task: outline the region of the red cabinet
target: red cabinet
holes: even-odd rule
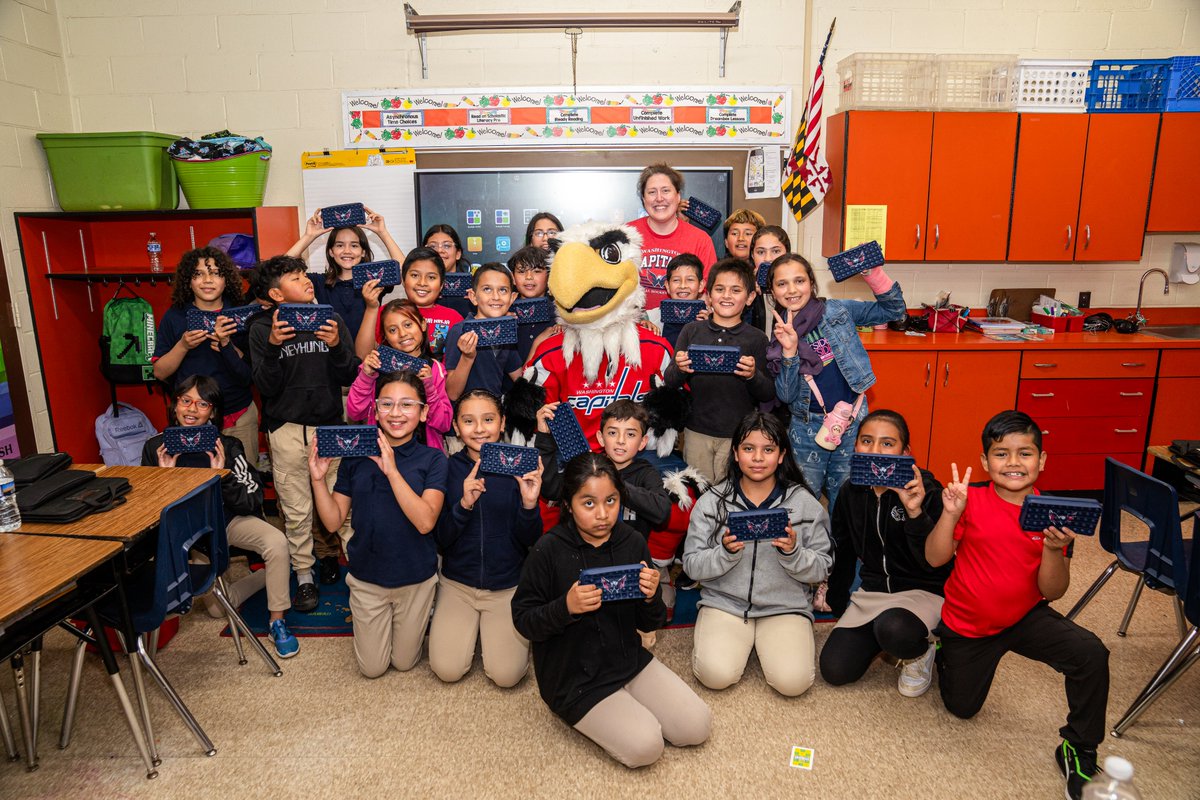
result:
[[[1012,222],[1007,259],[1014,261],[1072,261],[1074,256],[1074,240],[1077,221],[1089,115],[1059,114],[1021,114],[1020,118],[1013,200]]]
[[[1147,230],[1153,232],[1200,231],[1200,204],[1197,200],[1197,193],[1200,189],[1200,113],[1172,113],[1163,114],[1159,136]]]
[[[889,409],[901,414],[909,427],[911,451],[919,466],[925,467],[927,463],[933,408],[934,387],[933,373],[937,365],[938,355],[936,351],[871,352],[871,364],[877,383],[866,393],[869,410]]]
[[[1149,440],[1149,445],[1168,445],[1175,439],[1200,439],[1200,349],[1164,350],[1162,355]]]

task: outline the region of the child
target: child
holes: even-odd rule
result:
[[[666,268],[666,289],[669,300],[701,300],[703,265],[698,257],[689,253],[683,253],[671,259]],[[677,323],[662,323],[661,308],[655,308],[646,312],[646,318],[674,348],[684,325]],[[706,320],[710,313],[708,309],[702,309],[697,316],[696,321]]]
[[[765,220],[762,215],[757,212],[746,209],[736,209],[723,223],[724,244],[727,256],[739,258],[747,261],[751,261],[751,244],[755,233],[766,224]],[[758,262],[751,262],[752,266]]]
[[[655,763],[664,751],[664,739],[677,746],[698,745],[709,738],[711,713],[705,703],[678,677],[640,645],[638,630],[653,631],[663,624],[667,613],[660,596],[658,572],[646,566],[650,554],[642,537],[618,519],[622,481],[614,465],[604,456],[587,452],[568,462],[563,477],[563,520],[538,541],[526,560],[512,605],[515,626],[532,644],[535,673],[541,698],[554,713],[630,769]],[[639,587],[646,600],[602,602],[600,588],[578,583],[584,568],[640,563]]]
[[[702,583],[700,608],[694,632],[693,673],[709,689],[723,689],[741,680],[751,650],[756,650],[767,683],[780,694],[791,697],[804,693],[816,679],[810,584],[825,579],[832,564],[827,515],[806,485],[791,453],[784,428],[774,416],[754,410],[740,421],[733,437],[736,444],[729,456],[728,480],[702,495],[693,508],[684,547],[683,564],[686,574]],[[731,511],[784,508],[790,517],[786,536],[769,541],[740,542],[729,531],[727,520]]]
[[[462,257],[463,251],[461,240],[458,233],[452,226],[445,224],[435,224],[426,230],[421,242],[421,246],[437,252],[441,259],[444,268],[443,272],[453,272],[472,273],[472,265]],[[462,317],[470,315],[473,309],[471,302],[466,298],[442,298],[442,304]]]
[[[403,672],[415,667],[420,658],[422,641],[430,617],[437,581],[437,555],[433,532],[442,510],[448,466],[444,454],[417,441],[414,434],[426,415],[424,385],[409,371],[384,374],[375,385],[381,455],[344,460],[331,491],[324,480],[331,468],[331,459],[318,457],[315,438],[308,452],[313,495],[321,520],[330,530],[340,527],[353,504],[355,533],[348,543],[348,572],[355,655],[359,671],[368,678],[380,677],[390,665]]]
[[[193,375],[202,375],[214,378],[219,386],[227,413],[217,421],[223,433],[238,438],[252,463],[258,463],[258,411],[253,401],[251,386],[252,373],[246,355],[248,349],[246,333],[234,333],[235,323],[231,318],[219,316],[213,333],[187,329],[187,309],[191,307],[206,311],[220,311],[224,308],[243,305],[242,279],[236,266],[224,251],[209,246],[186,252],[180,260],[173,285],[171,306],[163,315],[158,327],[153,368],[155,378],[173,387],[180,380]]]
[[[478,347],[478,335],[473,331],[463,334],[461,323],[451,329],[447,341],[445,356],[447,394],[453,401],[475,388],[481,388],[499,396],[520,376],[523,362],[515,344],[490,347]],[[513,298],[514,286],[512,275],[504,265],[497,262],[489,262],[480,266],[474,273],[472,287],[468,292],[468,297],[478,310],[473,318],[497,319],[508,315]]]
[[[365,306],[362,294],[352,286],[352,268],[359,263],[372,262],[374,258],[365,230],[376,234],[386,247],[389,258],[399,261],[404,258],[404,254],[387,229],[382,216],[364,207],[366,222],[363,226],[324,227],[320,208],[307,220],[305,233],[285,254],[300,259],[315,239],[328,232],[325,249],[327,266],[324,274],[313,273],[308,276],[313,283],[317,302],[331,305],[344,320],[352,335],[356,336],[362,324]]]
[[[826,599],[839,619],[820,653],[820,671],[825,682],[839,686],[859,680],[881,651],[904,662],[897,689],[905,697],[920,697],[931,685],[935,649],[930,632],[939,622],[949,565],[933,569],[925,559],[925,541],[941,513],[941,486],[932,475],[913,466],[910,481],[901,489],[846,484],[841,488],[830,518],[835,557]],[[909,433],[905,418],[892,410],[876,410],[864,417],[854,447],[858,453],[909,454]],[[862,587],[850,594],[859,559]]]
[[[774,398],[776,390],[770,375],[765,369],[766,336],[742,322],[742,314],[754,290],[754,275],[749,265],[740,259],[726,258],[714,265],[707,278],[707,292],[712,313],[707,320],[689,323],[679,335],[674,361],[665,372],[665,384],[675,389],[687,384],[691,390],[693,402],[686,426],[682,453],[686,462],[695,468],[713,485],[723,480],[734,426],[760,403]],[[687,350],[692,345],[738,346],[742,354],[734,374],[695,372]]]
[[[427,324],[419,309],[411,300],[391,300],[382,312],[382,341],[392,348],[428,362],[429,366],[422,368],[416,375],[424,384],[428,401],[425,427],[425,442],[430,447],[443,450],[443,436],[450,428],[452,417],[451,405],[445,389],[446,370],[441,363],[433,359],[426,333]],[[347,397],[347,414],[350,419],[375,424],[376,418],[374,401],[376,380],[382,366],[377,348],[372,348],[365,356]]]
[[[470,670],[478,638],[486,676],[503,689],[514,686],[527,674],[530,644],[513,627],[511,603],[526,554],[542,533],[538,499],[541,488],[542,467],[518,478],[501,475],[479,475],[480,449],[486,443],[499,441],[505,425],[498,397],[483,390],[473,390],[459,400],[454,421],[455,431],[465,447],[449,459],[446,502],[435,534],[442,555],[441,574],[429,637],[429,659],[432,670],[442,681],[456,682]]]
[[[521,299],[548,297],[547,285],[549,272],[547,250],[535,245],[525,247],[517,251],[508,261],[508,267],[515,280],[516,291]],[[518,325],[518,351],[522,360],[526,359],[532,350],[533,343],[545,331],[554,325],[554,318],[542,322],[522,323]]]
[[[299,643],[286,626],[285,611],[290,607],[288,541],[284,534],[262,517],[263,484],[254,466],[247,461],[240,439],[227,435],[218,435],[215,452],[168,454],[163,441],[165,435],[159,434],[146,441],[142,453],[141,466],[209,468],[229,470],[221,481],[228,544],[259,553],[263,558],[269,617],[268,632],[279,658],[290,658],[298,653]],[[212,377],[193,375],[179,381],[172,392],[169,418],[172,425],[195,427],[211,424],[222,417],[222,398],[218,383]],[[253,576],[230,587],[229,600],[235,608],[262,585]],[[258,584],[251,591],[246,588],[247,584]]]
[[[434,358],[441,360],[449,330],[462,320],[462,316],[457,311],[438,303],[444,279],[445,269],[442,259],[436,251],[422,247],[411,250],[402,265],[402,282],[406,297],[418,307],[427,324],[427,337]],[[372,348],[378,337],[373,334],[367,336],[360,332],[356,342],[356,350],[361,353]],[[373,323],[373,316],[378,314],[379,298],[369,299],[365,318]]]
[[[532,217],[528,223],[524,241],[524,247],[534,246],[547,252],[550,248],[550,239],[563,231],[563,225],[557,216],[549,212],[539,212]]]
[[[778,226],[761,225],[753,234],[750,243],[748,260],[755,270],[756,280],[756,296],[750,305],[747,314],[751,325],[764,332],[770,339],[773,331],[774,319],[771,312],[777,305],[767,283],[766,289],[757,285],[758,271],[765,265],[769,266],[777,258],[788,253],[791,249],[790,238],[784,229]],[[778,355],[773,360],[778,362]]]
[[[1039,533],[1023,532],[1018,521],[1023,498],[1036,492],[1035,485],[1046,459],[1039,426],[1027,414],[1009,410],[995,415],[983,429],[981,465],[991,481],[969,485],[970,467],[960,480],[957,464],[952,464],[952,480],[942,492],[944,510],[925,545],[926,560],[935,567],[956,559],[946,586],[941,625],[935,631],[942,643],[937,657],[940,694],[947,710],[962,719],[973,717],[984,704],[1000,659],[1009,651],[1049,665],[1065,676],[1068,713],[1054,757],[1066,780],[1066,797],[1077,800],[1097,770],[1097,748],[1105,735],[1105,716],[1109,686],[1108,650],[1093,633],[1066,619],[1048,604],[1063,596],[1069,585],[1070,558],[1075,535],[1071,530],[1051,527]]]
[[[342,388],[353,383],[359,362],[353,352],[348,328],[336,312],[315,333],[298,332],[277,316],[279,303],[313,303],[314,291],[303,261],[295,257],[277,256],[258,264],[258,281],[276,307],[269,315],[264,313],[253,319],[249,331],[253,375],[263,402],[263,417],[268,434],[274,483],[291,551],[291,560],[299,585],[292,609],[306,613],[316,608],[319,594],[311,575],[316,558],[336,558],[336,550],[315,552],[312,529],[312,497],[309,489],[308,446],[315,426],[339,424],[343,420]],[[338,531],[344,541],[351,535],[348,528]],[[335,465],[329,475],[331,482],[337,471]]]

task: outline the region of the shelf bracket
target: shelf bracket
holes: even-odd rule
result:
[[[420,54],[422,73],[422,79],[428,79],[427,44],[427,38],[426,34],[422,33],[418,35],[418,45]]]

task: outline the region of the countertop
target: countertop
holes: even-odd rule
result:
[[[1200,349],[1200,340],[1167,339],[1141,334],[1122,334],[1113,332],[1095,333],[1058,333],[1043,336],[1043,341],[1008,342],[992,340],[977,332],[947,333],[928,333],[922,336],[888,330],[859,333],[867,351],[902,351],[947,350],[973,351],[986,350],[1100,350],[1145,349],[1149,350]]]

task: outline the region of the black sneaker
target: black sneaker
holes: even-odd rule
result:
[[[292,609],[298,612],[307,613],[312,611],[317,607],[319,598],[319,591],[316,585],[310,582],[300,584],[297,592],[292,602]]]
[[[1097,752],[1093,749],[1078,748],[1065,739],[1055,751],[1055,760],[1066,781],[1065,796],[1068,800],[1080,800],[1084,788],[1098,772],[1097,763]]]
[[[698,582],[681,570],[674,581],[675,586],[677,590],[692,590],[698,588]]]
[[[319,559],[319,580],[321,584],[328,585],[336,583],[340,576],[340,566],[338,556],[327,556]]]

